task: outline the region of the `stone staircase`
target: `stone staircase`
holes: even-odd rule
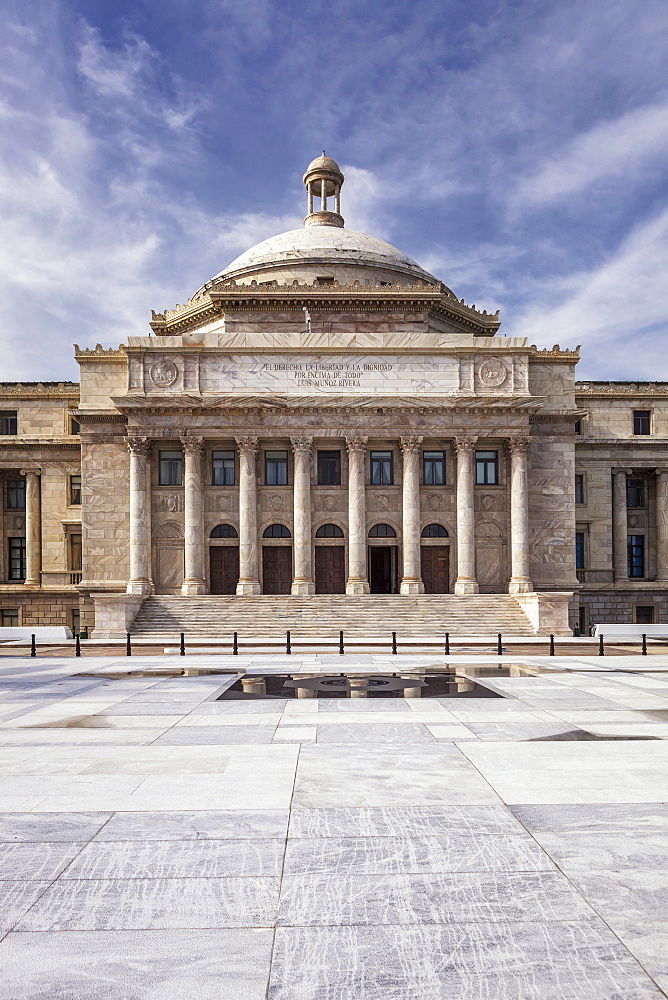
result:
[[[394,630],[400,640],[441,638],[447,630],[453,639],[463,636],[495,636],[498,631],[508,636],[526,636],[534,634],[533,626],[513,596],[495,595],[445,595],[291,596],[153,596],[145,600],[132,625],[132,634],[138,638],[174,641],[182,631],[190,638],[229,640],[235,630],[241,641],[248,638],[283,641],[289,629],[295,642],[313,639],[338,639],[339,630],[343,630],[346,640],[388,640]]]

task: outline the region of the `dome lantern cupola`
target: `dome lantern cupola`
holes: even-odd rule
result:
[[[323,149],[323,155],[313,160],[309,165],[304,175],[303,180],[307,190],[308,204],[307,214],[304,220],[304,226],[331,226],[343,228],[344,220],[340,213],[340,190],[345,178],[336,162],[332,159],[326,156]],[[334,196],[334,211],[327,211],[327,198]],[[314,211],[314,198],[320,198],[320,206],[318,211]]]

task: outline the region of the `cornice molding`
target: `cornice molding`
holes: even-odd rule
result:
[[[308,409],[346,412],[352,409],[382,409],[396,411],[404,409],[450,413],[455,410],[466,413],[493,412],[513,410],[523,412],[539,409],[543,404],[543,398],[532,396],[474,396],[430,397],[426,395],[415,396],[405,395],[400,396],[330,395],[315,396],[285,395],[238,395],[210,394],[205,396],[188,393],[170,395],[155,393],[141,394],[134,393],[124,396],[114,396],[111,400],[122,414],[145,411],[172,413],[176,410],[204,413],[214,410],[227,409],[297,411]]]
[[[557,343],[551,348],[539,348],[534,345],[530,345],[529,351],[532,358],[539,361],[552,361],[570,363],[577,363],[580,358],[580,344],[573,349],[562,348]]]
[[[91,358],[111,360],[122,358],[126,356],[125,346],[120,344],[118,348],[104,348],[99,343],[93,348],[81,348],[78,344],[74,344],[75,358],[77,360],[85,358]]]
[[[633,396],[642,397],[649,396],[668,397],[668,382],[609,382],[587,381],[575,383],[575,396],[585,398],[600,397],[607,398],[616,396],[621,397]]]

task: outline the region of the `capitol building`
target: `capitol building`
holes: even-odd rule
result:
[[[303,227],[260,242],[204,283],[185,304],[153,315],[147,336],[130,336],[116,348],[74,345],[81,383],[0,383],[0,473],[3,501],[0,598],[3,625],[65,625],[103,638],[146,629],[170,608],[172,631],[186,627],[188,607],[218,617],[232,608],[285,615],[333,598],[359,618],[387,597],[390,616],[405,606],[454,622],[463,632],[561,634],[602,622],[664,622],[668,613],[668,383],[576,382],[577,346],[540,346],[546,336],[539,326],[531,339],[500,336],[500,316],[469,304],[408,256],[380,239],[344,228],[343,172],[324,154],[304,174],[306,213]]]

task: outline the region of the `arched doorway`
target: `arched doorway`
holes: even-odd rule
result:
[[[396,531],[390,524],[380,523],[371,527],[368,534],[368,569],[370,592],[377,594],[385,594],[398,593],[398,547]]]
[[[438,523],[433,522],[426,525],[421,531],[421,573],[425,594],[450,593],[450,552],[449,545],[444,540],[448,538],[448,531],[444,526]]]
[[[235,595],[239,576],[239,550],[237,529],[233,525],[225,523],[216,526],[210,533],[209,556],[210,584],[210,593],[221,595]]]
[[[345,546],[343,542],[344,532],[339,525],[332,523],[327,523],[320,526],[315,532],[315,594],[344,594],[346,587]]]
[[[291,531],[284,525],[277,522],[268,526],[263,533],[262,556],[262,593],[273,595],[290,595],[293,577]]]

